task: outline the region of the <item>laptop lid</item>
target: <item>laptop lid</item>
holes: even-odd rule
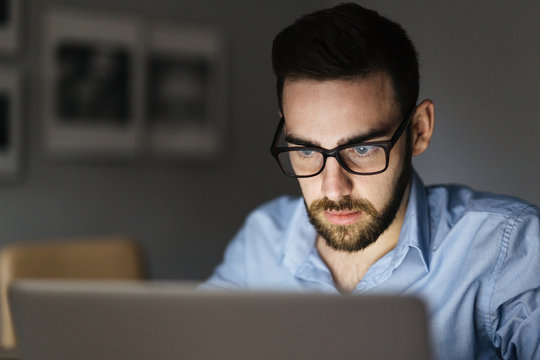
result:
[[[197,290],[193,284],[152,282],[112,282],[28,281],[16,282],[10,289],[10,302],[13,313],[20,354],[22,360],[149,359],[269,359],[299,360],[304,359],[426,359],[430,357],[426,312],[422,301],[411,297],[369,296],[336,296],[324,294],[220,292]]]

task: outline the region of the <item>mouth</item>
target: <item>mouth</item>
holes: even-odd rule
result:
[[[326,220],[331,223],[335,225],[350,225],[354,223],[359,220],[362,216],[362,211],[354,210],[344,210],[340,211],[332,210],[327,210],[323,212],[323,213]]]

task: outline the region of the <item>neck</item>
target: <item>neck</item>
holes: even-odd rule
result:
[[[336,286],[341,293],[349,293],[353,291],[370,267],[387,253],[394,249],[398,242],[401,230],[404,220],[410,192],[410,183],[403,196],[398,210],[394,219],[387,229],[383,232],[375,242],[363,250],[356,252],[347,252],[335,250],[327,245],[325,240],[320,236],[317,237],[316,244],[317,249],[321,257],[328,267],[332,274]]]

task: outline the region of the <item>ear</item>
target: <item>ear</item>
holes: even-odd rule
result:
[[[420,103],[417,107],[412,120],[411,126],[412,154],[416,156],[422,153],[427,149],[433,133],[434,121],[434,105],[432,101],[427,99]]]

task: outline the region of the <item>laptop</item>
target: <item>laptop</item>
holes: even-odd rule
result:
[[[357,359],[429,359],[431,355],[425,306],[419,299],[411,297],[371,296],[339,296],[322,294],[218,291],[197,290],[194,284],[158,282],[74,281],[44,281],[27,280],[16,282],[10,289],[10,303],[13,314],[21,360],[150,359],[221,359],[227,360],[250,359],[270,360]]]

